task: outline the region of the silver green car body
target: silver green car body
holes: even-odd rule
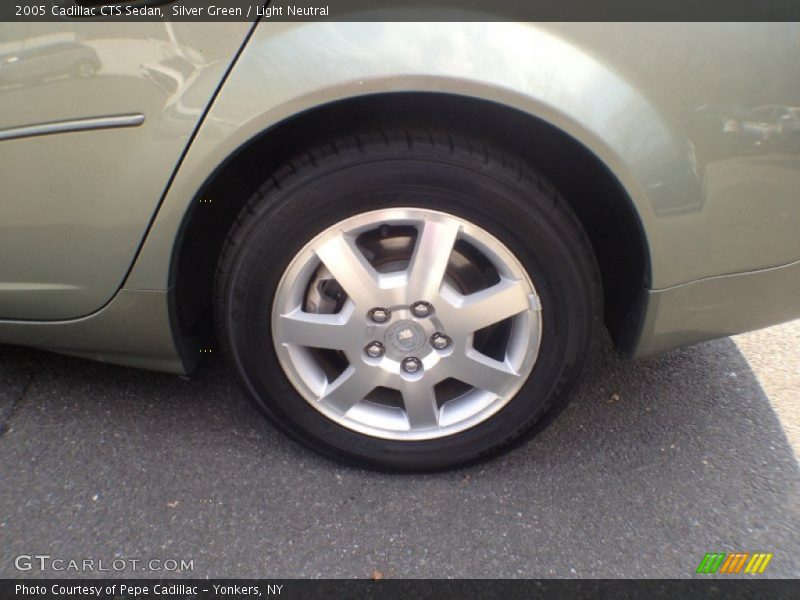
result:
[[[184,339],[176,321],[175,259],[191,209],[202,201],[202,189],[227,160],[256,139],[266,140],[278,125],[335,102],[411,92],[485,100],[551,125],[593,154],[613,175],[635,213],[642,237],[645,274],[625,351],[635,357],[800,317],[800,150],[795,122],[753,125],[747,111],[764,106],[786,107],[790,117],[800,102],[800,25],[787,23],[570,24],[486,22],[448,23],[312,22],[266,23],[4,24],[0,35],[0,343],[28,345],[127,365],[182,373],[192,369],[202,349]],[[85,44],[102,64],[94,74],[66,69],[25,77],[3,80],[3,64],[33,42]]]

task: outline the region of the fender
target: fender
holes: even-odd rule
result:
[[[594,153],[609,167],[627,192],[639,216],[653,259],[651,270],[651,287],[667,287],[705,276],[701,271],[692,271],[698,252],[702,252],[703,236],[687,236],[685,222],[674,235],[661,218],[700,210],[704,202],[690,147],[680,130],[660,115],[643,94],[605,64],[539,25],[512,23],[293,23],[261,22],[212,107],[168,193],[126,284],[125,289],[166,289],[169,284],[169,257],[183,218],[205,179],[236,150],[282,121],[321,104],[368,94],[409,91],[460,94],[507,105],[543,120],[571,135]]]

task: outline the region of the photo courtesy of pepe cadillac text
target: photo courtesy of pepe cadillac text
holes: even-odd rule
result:
[[[214,598],[223,599],[228,598],[281,596],[286,584],[278,584],[249,582],[245,585],[235,584],[219,584],[206,581],[199,583],[191,582],[172,583],[168,582],[158,583],[151,583],[144,580],[134,582],[103,582],[97,583],[55,582],[51,581],[37,584],[16,582],[13,586],[14,597],[19,598],[47,599],[52,598],[81,600],[85,598],[102,599],[120,598],[145,600],[149,598],[176,598],[191,599]]]

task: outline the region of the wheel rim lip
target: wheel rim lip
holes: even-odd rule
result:
[[[333,422],[350,430],[378,439],[402,441],[434,440],[462,432],[488,420],[508,404],[527,381],[536,363],[541,344],[543,325],[540,296],[527,270],[506,245],[485,229],[463,218],[444,212],[425,208],[408,206],[379,209],[356,214],[327,227],[311,239],[293,258],[284,271],[276,289],[271,310],[271,323],[274,347],[282,370],[294,388],[308,404]],[[477,387],[463,396],[475,395],[469,402],[480,408],[454,422],[430,428],[403,430],[378,426],[365,421],[369,416],[363,409],[366,403],[361,401],[345,414],[337,413],[321,402],[313,384],[299,368],[311,360],[308,348],[282,342],[277,335],[279,318],[301,303],[311,276],[321,262],[314,251],[328,239],[341,233],[356,235],[384,224],[421,224],[431,219],[454,221],[461,226],[460,239],[465,239],[478,248],[502,274],[516,277],[524,282],[536,307],[512,317],[514,324],[521,319],[528,321],[518,332],[517,338],[526,337],[525,347],[518,361],[519,377],[498,396]],[[421,358],[423,370],[411,377],[422,377],[426,370],[437,363],[448,350],[433,350]],[[387,306],[393,317],[379,327],[384,329],[392,324],[397,313],[407,310],[407,318],[412,318],[409,304]],[[384,367],[394,372],[400,371],[402,358],[392,361],[383,356]],[[426,319],[432,324],[431,330],[439,331],[436,315]],[[354,358],[347,354],[348,360],[352,365]]]

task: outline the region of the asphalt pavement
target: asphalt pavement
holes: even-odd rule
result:
[[[250,404],[219,357],[192,380],[0,345],[0,577],[77,575],[76,571],[15,570],[15,557],[42,553],[63,561],[102,560],[107,568],[116,559],[191,561],[191,568],[153,572],[130,568],[79,575],[142,577],[690,577],[707,551],[773,552],[765,577],[800,576],[800,320],[771,329],[707,343],[634,363],[619,357],[608,344],[593,374],[558,420],[537,438],[502,458],[469,468],[433,475],[388,475],[346,467],[311,453],[278,433]]]

